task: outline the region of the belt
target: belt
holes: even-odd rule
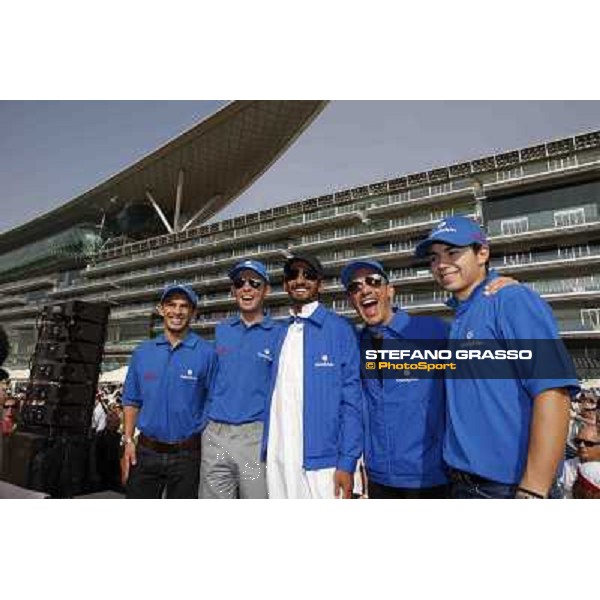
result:
[[[149,437],[141,433],[138,442],[141,446],[145,447],[160,453],[175,453],[187,450],[199,450],[201,446],[201,434],[198,433],[184,440],[176,442],[163,442]]]
[[[480,476],[475,474],[463,471],[456,469],[449,469],[449,476],[450,480],[454,483],[461,483],[467,485],[475,485],[496,484],[497,482]]]

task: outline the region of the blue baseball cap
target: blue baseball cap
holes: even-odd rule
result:
[[[421,241],[416,247],[415,253],[417,257],[422,258],[426,256],[430,246],[435,243],[445,243],[454,246],[467,246],[474,244],[488,245],[488,241],[485,233],[478,223],[468,217],[457,216],[446,218],[439,222],[426,239]]]
[[[160,304],[164,302],[168,296],[174,293],[180,293],[185,295],[188,299],[194,308],[197,308],[198,303],[199,299],[196,293],[189,285],[179,284],[172,284],[165,287],[160,300]]]
[[[350,284],[356,272],[357,271],[364,268],[373,270],[388,279],[388,277],[382,264],[374,260],[367,259],[365,260],[359,260],[348,263],[342,270],[340,275],[342,283],[346,289]]]
[[[246,259],[238,263],[229,271],[228,275],[231,280],[235,278],[237,274],[244,270],[251,270],[260,276],[266,283],[270,283],[269,277],[266,266],[259,261],[254,260],[250,259]]]

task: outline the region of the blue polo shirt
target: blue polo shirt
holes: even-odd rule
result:
[[[365,377],[363,372],[362,383],[365,400],[365,465],[370,479],[377,483],[391,487],[414,488],[432,487],[446,483],[442,450],[445,425],[445,396],[444,381],[442,377],[400,378],[382,378]],[[448,325],[440,318],[425,316],[412,316],[398,309],[389,324],[375,328],[365,328],[359,333],[362,349],[373,348],[373,334],[378,334],[385,340],[448,340]]]
[[[215,333],[217,358],[217,369],[210,395],[208,414],[210,420],[231,424],[248,423],[264,419],[264,412],[270,387],[272,365],[277,347],[277,340],[282,330],[281,325],[266,315],[261,322],[247,326],[238,315],[217,325]]]
[[[202,430],[205,424],[205,401],[216,364],[216,354],[212,345],[193,332],[189,332],[182,342],[173,348],[164,335],[142,343],[133,352],[124,386],[122,402],[124,406],[134,406],[140,409],[137,421],[137,428],[146,435],[164,442],[172,442],[185,439]]]
[[[460,379],[446,378],[447,404],[447,427],[444,443],[444,460],[449,466],[509,485],[520,482],[526,463],[534,397],[552,388],[567,388],[572,395],[579,390],[578,380],[569,378],[545,379],[525,379],[515,372],[515,379]],[[472,340],[559,339],[559,332],[550,307],[540,296],[525,285],[510,285],[490,296],[483,295],[483,287],[497,276],[493,271],[473,292],[467,300],[460,302],[452,299],[447,303],[457,312],[449,337],[453,340]],[[568,372],[569,367],[559,369],[563,373]]]

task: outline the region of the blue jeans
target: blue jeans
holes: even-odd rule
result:
[[[516,491],[517,486],[493,482],[478,483],[476,484],[472,483],[470,484],[462,482],[452,482],[450,490],[450,498],[455,499],[513,499]]]

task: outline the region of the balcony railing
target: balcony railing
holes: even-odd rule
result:
[[[509,268],[548,263],[567,261],[576,261],[588,258],[600,257],[600,245],[591,244],[593,245],[582,245],[558,248],[553,250],[536,252],[524,252],[514,253],[492,258],[491,262],[491,266],[495,268]]]

